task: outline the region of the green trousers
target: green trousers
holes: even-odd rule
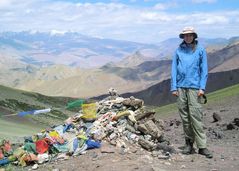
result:
[[[198,148],[206,148],[206,136],[203,130],[203,126],[202,119],[203,116],[202,111],[202,107],[198,100],[198,90],[194,89],[179,88],[178,91],[179,95],[177,101],[180,116],[182,120],[185,137],[186,140],[190,140],[192,142],[196,142]]]

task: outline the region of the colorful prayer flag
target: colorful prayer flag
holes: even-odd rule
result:
[[[38,110],[26,111],[20,112],[16,115],[20,116],[31,115],[36,115],[42,113],[47,113],[51,111],[51,109],[49,108],[47,109]]]

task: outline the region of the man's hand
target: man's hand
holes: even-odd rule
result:
[[[198,96],[200,96],[204,95],[204,90],[201,90],[201,88],[198,92]]]
[[[173,90],[172,95],[178,97],[178,91],[174,91]]]

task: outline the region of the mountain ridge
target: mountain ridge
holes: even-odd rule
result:
[[[150,105],[160,106],[169,104],[176,101],[176,99],[170,92],[170,83],[171,85],[170,79],[167,79],[146,89],[145,90],[133,93],[125,93],[121,96],[126,97],[133,96],[144,100],[145,104]],[[206,89],[206,93],[208,93],[224,88],[234,85],[239,83],[239,69],[235,69],[235,70],[226,71],[213,73],[209,73],[207,85]],[[102,97],[103,96],[99,97],[102,98]]]
[[[124,45],[121,49],[130,50],[134,46],[137,50],[124,58],[122,56],[122,61],[115,56],[111,58],[112,61],[104,64],[106,57],[94,56],[93,57],[88,54],[82,58],[77,58],[81,55],[74,48],[76,47],[71,47],[72,52],[74,51],[72,58],[77,59],[74,65],[70,61],[71,57],[64,53],[58,54],[52,47],[63,44],[51,45],[50,49],[45,49],[44,40],[51,42],[56,42],[60,43],[66,34],[62,35],[54,34],[50,36],[39,32],[33,40],[27,40],[30,42],[38,41],[30,45],[32,46],[40,47],[36,52],[30,51],[37,56],[43,49],[50,54],[45,54],[43,61],[31,60],[31,57],[24,55],[24,51],[13,50],[14,53],[0,42],[0,53],[2,50],[0,62],[0,80],[1,84],[8,86],[41,93],[53,96],[61,96],[82,97],[86,98],[103,94],[111,87],[118,89],[121,93],[132,92],[143,90],[170,77],[171,58],[160,56],[158,52],[165,50],[166,53],[172,51],[174,46],[178,46],[179,39],[170,39],[164,44],[163,49],[157,49],[159,45],[140,44],[129,42],[133,46],[129,46],[122,41],[120,42],[114,40],[115,44]],[[200,39],[211,47],[220,47],[219,49],[215,48],[208,54],[209,72],[219,72],[238,68],[239,38],[234,37],[230,39]],[[89,37],[71,33],[69,37],[82,37],[88,40],[84,45],[93,46],[102,42],[106,42],[98,47],[94,47],[96,50],[105,45],[112,51],[112,46],[116,51],[111,55],[120,51],[116,45],[107,46],[113,41],[90,37],[89,41]],[[88,58],[94,59],[94,63],[102,65],[101,67],[86,69],[72,66],[85,63],[87,65]],[[48,59],[49,55],[55,54],[60,56],[59,60],[60,64],[54,65],[50,63],[45,63],[44,59]],[[29,32],[24,35],[19,34],[22,40],[29,39]],[[78,44],[84,42],[82,38],[72,42]],[[62,58],[70,65],[61,64]],[[68,38],[63,43],[65,44],[72,39]],[[91,53],[85,46],[84,51]],[[90,44],[91,39],[96,43]],[[28,64],[23,60],[28,60]],[[9,33],[12,37],[16,36]],[[49,39],[55,38],[53,41]],[[101,54],[100,51],[96,53]],[[41,40],[37,35],[41,37]],[[63,51],[68,49],[63,49]]]

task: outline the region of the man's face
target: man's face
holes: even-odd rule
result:
[[[188,44],[192,43],[193,42],[194,36],[192,33],[188,33],[190,34],[185,34],[184,37],[184,41]]]

